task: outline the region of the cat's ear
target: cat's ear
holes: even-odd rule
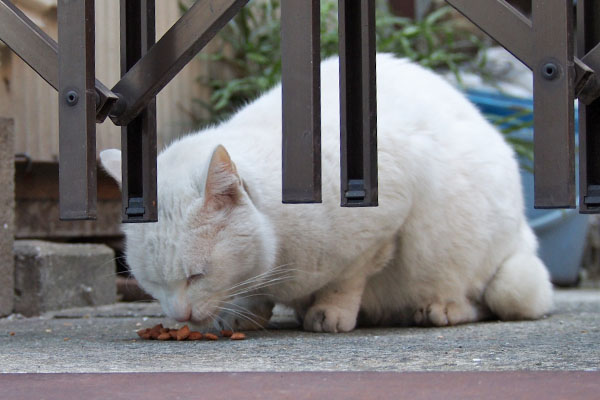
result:
[[[110,150],[105,150],[100,153],[100,158],[101,164],[104,169],[119,185],[120,188],[122,183],[121,156],[121,151],[117,149],[108,149]]]
[[[204,206],[210,209],[217,210],[234,206],[239,203],[243,190],[241,180],[237,172],[236,167],[225,148],[220,144],[214,151],[208,169],[205,186],[205,192]]]

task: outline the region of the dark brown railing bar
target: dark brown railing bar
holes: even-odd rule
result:
[[[132,66],[117,84],[111,90],[119,95],[119,100],[111,113],[110,117],[116,125],[125,125],[132,121],[139,113],[160,91],[218,32],[249,0],[223,0],[217,1],[197,0],[188,10],[136,64]]]
[[[572,0],[553,1],[532,0],[532,20],[530,20],[504,0],[445,0],[505,47],[510,52],[532,69],[534,78],[534,187],[536,208],[575,208],[574,115],[573,101],[574,97],[575,65],[572,34],[573,14]]]
[[[151,98],[144,109],[128,124],[122,127],[121,143],[122,153],[122,222],[157,222],[157,216],[156,159],[157,155],[156,102],[155,98]],[[147,52],[155,42],[155,0],[120,0],[121,40],[121,71],[124,76]]]
[[[532,56],[533,39],[532,34],[532,22],[516,8],[504,0],[445,0],[451,5],[482,30],[503,46],[517,58],[526,65],[531,68],[534,63]]]
[[[59,133],[59,207],[61,220],[96,219],[97,182],[96,171],[96,135],[95,126],[96,104],[95,87],[95,27],[94,0],[58,0],[58,36],[59,40],[58,57]]]
[[[306,0],[304,1],[283,1],[281,5],[282,89],[282,126],[283,130],[282,145],[282,181],[283,203],[321,203],[321,115],[320,92],[320,0]]]
[[[586,105],[580,102],[579,107],[579,206],[581,213],[600,213],[600,156],[600,134],[600,98]],[[600,2],[592,0],[578,0],[577,6],[578,36],[578,56],[597,73],[600,69],[600,58],[598,52],[600,40]]]
[[[0,0],[0,39],[58,92],[58,44],[34,23],[18,8],[8,0]],[[109,110],[118,98],[104,85],[100,81],[96,80],[97,101],[96,106],[97,111],[96,122],[104,122]]]
[[[592,68],[575,56],[574,63],[575,75],[574,90],[574,94],[581,104],[582,103],[588,105],[600,97],[600,83],[597,76]],[[597,52],[600,53],[600,46],[596,46],[592,52],[590,61],[593,63],[597,63]]]
[[[575,58],[576,77],[575,88],[575,94],[581,103],[588,105],[592,103],[600,97],[600,80],[598,74],[600,71],[600,42],[584,54],[581,59]],[[582,51],[585,46],[585,40],[579,31],[580,40],[578,43],[579,47],[578,51]],[[586,18],[584,15],[580,18]],[[588,43],[591,39],[587,39]],[[588,15],[588,18],[593,18]]]
[[[341,205],[345,207],[378,206],[377,143],[376,75],[375,24],[375,0],[339,0],[340,69],[341,169]]]
[[[44,32],[17,7],[8,0],[0,0],[0,37],[2,41],[18,55],[46,81],[58,91],[58,47],[56,42]]]
[[[535,44],[531,50],[535,61],[532,67],[534,83],[534,177],[535,208],[572,208],[576,207],[575,180],[574,98],[574,49],[573,24],[573,5],[571,0],[554,1],[540,0],[532,0],[533,39]]]

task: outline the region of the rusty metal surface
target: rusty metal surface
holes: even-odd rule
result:
[[[282,93],[282,191],[283,203],[321,203],[321,114],[320,89],[320,0],[298,2],[282,2],[281,7]]]
[[[348,0],[339,0],[340,95],[341,183],[341,207],[353,207],[378,206],[377,139],[376,58],[375,40],[375,0],[367,0],[359,2]]]
[[[146,107],[128,124],[121,129],[122,168],[122,222],[157,222],[157,191],[156,180],[157,168],[156,164],[157,150],[156,111],[156,99],[152,98],[146,103]],[[149,50],[155,44],[155,0],[121,0],[121,67],[122,75],[126,75]]]
[[[59,160],[60,220],[78,220],[95,219],[97,211],[96,198],[97,185],[96,166],[96,120],[95,63],[95,23],[94,0],[58,0],[58,37],[59,131]]]
[[[346,373],[326,372],[309,372],[305,373],[152,373],[130,374],[8,374],[0,375],[0,384],[4,398],[17,399],[110,399],[145,400],[172,398],[241,399],[295,399],[414,399],[509,399],[513,398],[539,400],[568,399],[597,399],[600,388],[600,373],[594,372],[444,372],[426,373],[350,372]]]

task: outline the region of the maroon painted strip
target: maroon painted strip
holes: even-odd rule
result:
[[[3,399],[121,399],[134,400],[173,399],[226,399],[230,400],[245,399],[395,399],[404,398],[413,400],[426,399],[509,399],[513,398],[539,400],[566,399],[598,399],[600,392],[600,372],[423,372],[413,373],[381,372],[317,372],[261,373],[212,373],[132,373],[96,374],[0,374],[0,390]]]

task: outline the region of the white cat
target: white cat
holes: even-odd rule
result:
[[[339,99],[337,58],[322,62],[322,204],[284,205],[281,201],[281,86],[275,87],[222,125],[185,137],[169,146],[158,158],[159,223],[124,225],[127,261],[142,287],[160,301],[168,317],[203,324],[217,320],[236,329],[255,328],[269,320],[274,302],[293,306],[307,331],[346,332],[358,325],[454,325],[496,316],[502,319],[534,319],[551,311],[552,289],[547,271],[536,253],[537,241],[525,218],[518,166],[511,148],[466,98],[437,75],[410,62],[387,55],[377,55],[379,187],[379,207],[369,208],[343,208],[339,206]],[[102,165],[117,181],[121,180],[121,159],[119,150],[102,151]]]

